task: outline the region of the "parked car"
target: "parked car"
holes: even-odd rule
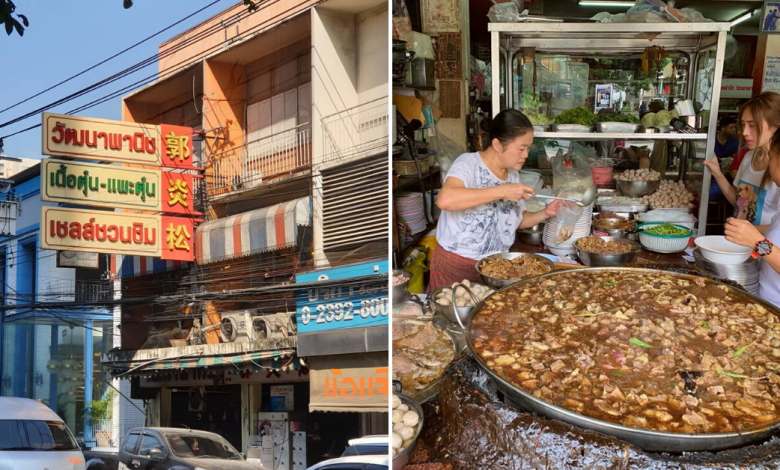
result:
[[[241,454],[226,440],[222,436],[209,432],[175,428],[138,428],[131,430],[119,452],[84,451],[88,470],[193,470],[197,469],[208,470],[267,470],[259,464],[247,462]]]
[[[24,398],[0,397],[0,467],[4,470],[21,470],[38,469],[59,470],[85,470],[85,458],[75,439],[61,418],[47,406],[38,401]]]
[[[388,470],[389,466],[390,460],[388,455],[380,456],[374,455],[372,456],[355,456],[343,457],[327,460],[308,468],[307,470]]]
[[[342,457],[361,455],[389,455],[389,435],[371,435],[347,441],[349,445],[341,456]]]

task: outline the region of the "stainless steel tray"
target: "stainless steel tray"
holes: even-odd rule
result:
[[[503,379],[490,369],[475,350],[472,338],[472,330],[474,323],[470,320],[466,337],[471,354],[481,369],[487,373],[509,401],[533,413],[562,421],[572,425],[611,435],[651,452],[680,452],[713,451],[742,446],[768,437],[780,429],[780,420],[750,429],[727,433],[707,434],[690,434],[656,431],[632,427],[588,417],[538,398]],[[575,272],[596,272],[625,271],[651,273],[661,273],[687,280],[704,279],[709,284],[727,287],[736,293],[749,297],[752,302],[761,305],[780,318],[780,310],[771,304],[742,290],[717,281],[686,274],[639,268],[583,268]],[[543,278],[571,274],[567,271],[553,271],[518,283],[498,291],[498,293],[517,288],[525,283],[538,284]],[[478,314],[486,301],[478,303],[472,313],[472,317]]]
[[[636,205],[611,205],[608,204],[604,205],[597,205],[595,209],[599,212],[605,212],[628,213],[636,213],[647,212],[648,208],[648,204]]]
[[[557,132],[571,132],[588,133],[592,133],[592,127],[583,125],[571,124],[552,124],[552,131]]]

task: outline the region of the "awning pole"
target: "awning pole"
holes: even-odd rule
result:
[[[117,392],[120,396],[124,398],[132,405],[142,413],[146,414],[146,411],[138,407],[131,399],[127,397],[119,390],[115,387],[108,381],[104,379],[103,382],[109,386]]]

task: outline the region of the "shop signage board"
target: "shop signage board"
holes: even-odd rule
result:
[[[199,169],[193,165],[192,128],[164,124],[154,125],[48,113],[43,113],[42,154],[57,157],[71,157],[103,162],[116,162],[183,169]]]
[[[270,387],[270,395],[272,402],[276,397],[281,399],[281,409],[274,409],[271,411],[294,411],[294,385],[276,385]]]
[[[753,78],[723,78],[721,86],[721,98],[739,98],[743,99],[752,97],[753,83]]]
[[[767,56],[766,58],[763,82],[762,92],[771,91],[776,92],[780,92],[780,56]]]
[[[99,269],[99,254],[94,252],[59,251],[57,254],[57,268],[72,268],[95,269]]]
[[[388,260],[374,262],[296,275],[296,283],[306,283],[377,275],[375,280],[345,283],[347,285],[331,287],[309,287],[296,293],[298,334],[362,327],[388,325],[388,316],[390,309],[388,298]]]
[[[42,207],[41,228],[43,234],[41,240],[41,249],[61,250],[157,257],[167,260],[190,261],[194,259],[194,219],[163,216],[53,207]]]
[[[194,204],[193,175],[180,173],[167,172],[155,169],[128,168],[119,166],[59,160],[47,158],[42,160],[41,196],[43,201],[84,205],[98,207],[131,209],[187,215],[201,215],[193,210]]]
[[[388,361],[386,352],[360,354],[346,354],[312,357],[311,361],[309,411],[377,412],[386,412],[390,390]]]

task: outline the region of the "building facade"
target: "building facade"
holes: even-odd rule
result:
[[[131,398],[145,400],[147,425],[181,426],[218,432],[241,450],[256,442],[281,415],[292,424],[297,452],[287,444],[288,461],[273,463],[277,468],[299,468],[341,453],[349,438],[386,432],[389,389],[388,352],[388,100],[387,95],[388,3],[378,0],[279,0],[263,3],[252,14],[240,3],[161,45],[158,81],[123,98],[123,120],[140,123],[188,126],[195,130],[193,155],[205,178],[195,190],[204,219],[193,234],[196,263],[175,263],[136,257],[113,257],[112,270],[121,293],[121,345],[102,356],[104,365],[129,388]]]
[[[11,175],[6,192],[0,199],[0,221],[6,228],[0,241],[0,287],[3,299],[0,320],[0,395],[39,399],[60,415],[77,437],[92,446],[110,447],[118,445],[118,438],[123,429],[143,424],[143,414],[138,411],[138,403],[121,404],[124,399],[101,365],[100,356],[113,348],[121,336],[113,304],[114,297],[108,275],[109,255],[93,255],[81,260],[82,254],[40,250],[40,216],[42,207],[58,205],[41,201],[40,164]]]

